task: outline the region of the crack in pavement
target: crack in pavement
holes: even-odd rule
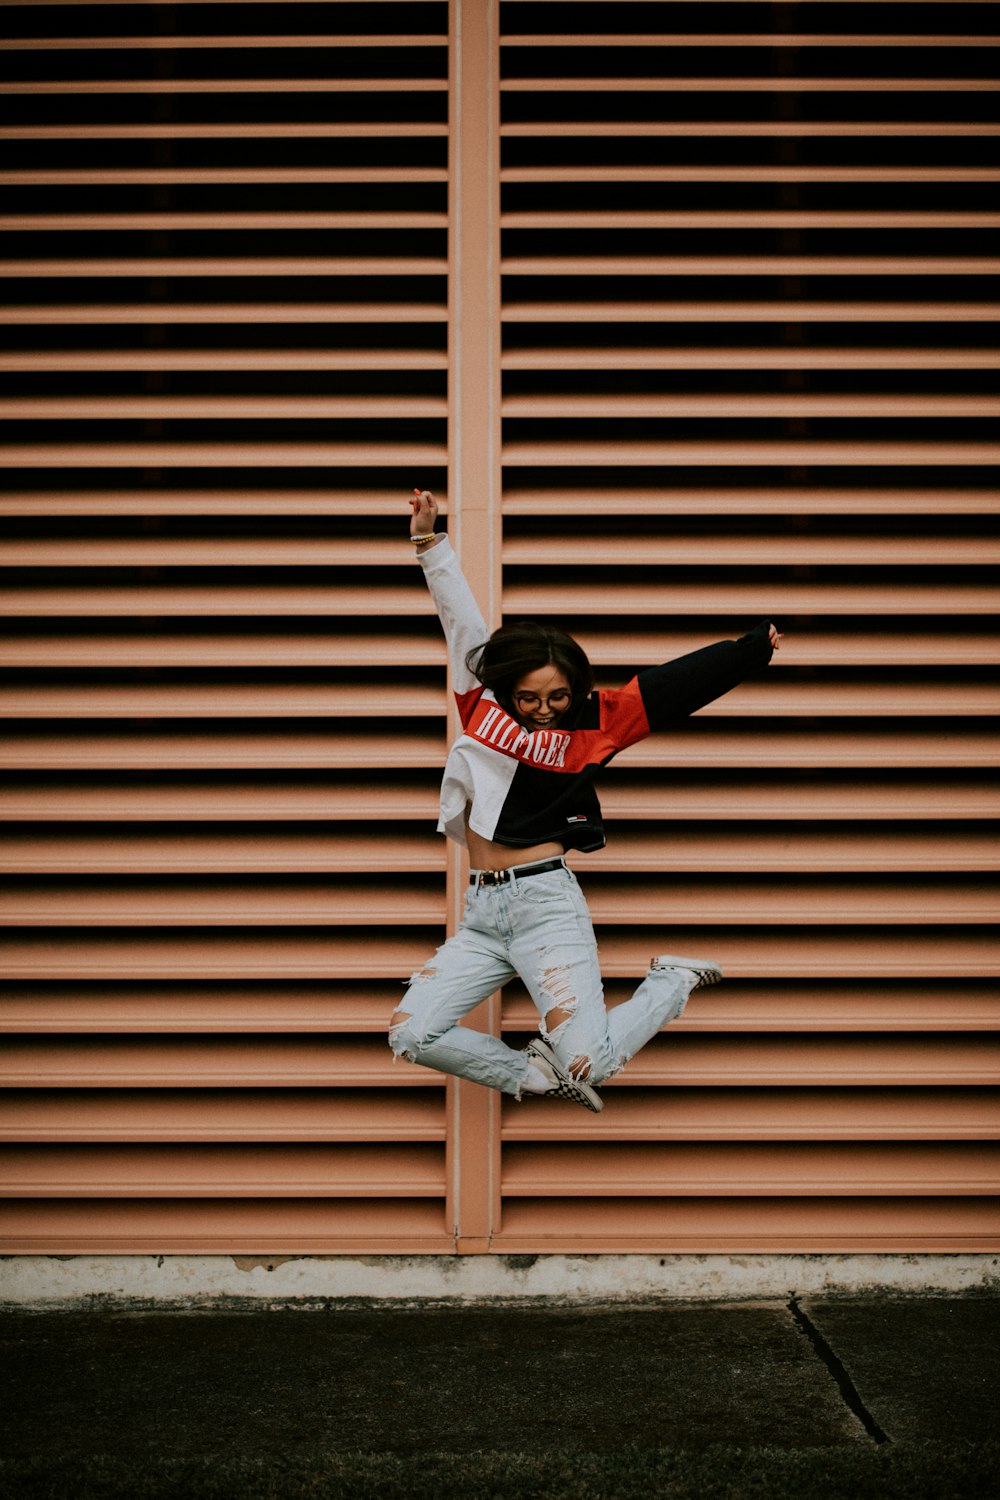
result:
[[[845,1366],[819,1330],[802,1308],[797,1294],[793,1294],[786,1305],[793,1319],[833,1378],[847,1407],[862,1424],[868,1434],[876,1444],[886,1444],[892,1441],[866,1406]]]

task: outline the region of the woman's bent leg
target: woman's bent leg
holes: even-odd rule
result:
[[[510,1048],[498,1038],[458,1025],[459,1020],[513,976],[514,971],[497,943],[488,942],[488,935],[462,927],[410,979],[407,993],[394,1014],[389,1029],[389,1043],[394,1055],[433,1069],[459,1076],[519,1097],[528,1063],[524,1053]]]
[[[573,1080],[596,1085],[617,1069],[608,1030],[597,946],[586,902],[572,872],[566,869],[519,882],[517,894],[510,899],[518,905],[510,953],[538,1011],[541,1033]]]
[[[629,1000],[608,1012],[608,1028],[619,1069],[669,1022],[677,1018],[684,1010],[688,997],[699,981],[698,974],[689,968],[660,971],[651,970]]]
[[[520,915],[512,955],[539,1011],[541,1031],[573,1078],[597,1086],[615,1074],[667,1023],[680,1015],[692,990],[700,983],[697,970],[684,968],[651,969],[630,999],[609,1011],[605,1008],[596,941],[584,896],[570,871],[562,871],[520,883]]]

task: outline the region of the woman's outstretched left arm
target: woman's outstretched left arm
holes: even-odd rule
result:
[[[727,693],[750,675],[768,664],[774,650],[780,649],[781,634],[772,623],[765,620],[737,640],[718,642],[637,674],[636,683],[642,698],[651,731],[667,727],[671,722],[688,716]]]

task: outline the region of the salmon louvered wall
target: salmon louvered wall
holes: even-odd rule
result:
[[[416,479],[447,491],[448,6],[433,3],[27,7],[7,11],[5,181],[8,448],[6,611],[12,618],[5,687],[9,889],[7,1029],[9,1176],[16,1194],[5,1236],[13,1249],[447,1249],[444,1081],[392,1065],[383,1033],[403,977],[442,935],[446,857],[432,825],[446,711],[443,643],[405,540],[406,496]]]
[[[611,1001],[625,999],[656,950],[717,954],[727,973],[607,1088],[604,1114],[505,1106],[499,1249],[724,1251],[985,1248],[996,1241],[996,1038],[996,871],[995,612],[997,412],[997,254],[996,53],[983,45],[983,9],[958,5],[508,4],[501,9],[505,613],[552,615],[581,637],[606,681],[773,617],[787,637],[771,668],[672,735],[656,737],[624,755],[605,780],[608,849],[577,862],[595,916]],[[531,1005],[522,993],[504,1015],[512,1033],[532,1028]]]
[[[3,5],[3,383],[5,902],[5,1252],[966,1251],[997,1246],[996,686],[997,296],[996,5],[515,0]],[[448,713],[443,642],[404,534],[412,484],[449,496],[449,524],[488,618],[550,617],[580,635],[604,683],[772,616],[788,635],[768,674],[620,758],[603,783],[608,849],[574,860],[595,914],[611,1003],[626,998],[655,950],[718,954],[727,974],[609,1085],[601,1116],[549,1101],[510,1102],[391,1060],[383,1032],[402,980],[454,920],[464,872],[432,830]],[[517,984],[476,1016],[520,1045],[535,1021]]]

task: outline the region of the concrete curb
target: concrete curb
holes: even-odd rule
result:
[[[122,1255],[14,1256],[0,1259],[0,1306],[28,1311],[106,1305],[139,1307],[235,1307],[285,1303],[306,1307],[346,1301],[471,1303],[476,1302],[550,1303],[599,1302],[786,1300],[793,1296],[954,1295],[1000,1292],[1000,1254],[876,1255],[693,1255],[359,1256]]]

